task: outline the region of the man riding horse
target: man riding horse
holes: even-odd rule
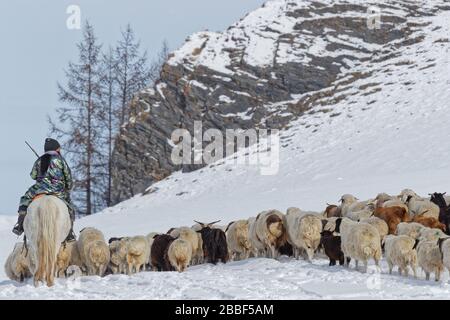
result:
[[[67,204],[69,211],[71,223],[71,229],[69,234],[67,240],[74,240],[75,236],[73,232],[73,224],[75,217],[75,211],[70,198],[70,191],[73,186],[71,171],[64,158],[62,157],[60,144],[55,139],[46,138],[44,148],[45,153],[37,159],[33,166],[31,173],[31,178],[37,182],[30,187],[20,201],[20,205],[18,211],[18,221],[13,229],[13,233],[20,235],[24,232],[23,225],[24,220],[27,213],[27,209],[35,197],[41,195],[52,195],[58,197]]]

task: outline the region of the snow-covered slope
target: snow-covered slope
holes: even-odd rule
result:
[[[427,1],[423,0],[412,3],[408,0],[384,1],[336,0],[270,0],[262,7],[252,12],[222,32],[201,31],[190,36],[182,47],[171,54],[154,88],[148,88],[137,94],[132,105],[135,114],[124,127],[116,141],[113,157],[113,181],[112,196],[115,204],[142,192],[150,185],[179,170],[181,166],[169,161],[173,145],[171,133],[181,127],[193,132],[194,121],[201,121],[204,129],[212,128],[222,130],[240,128],[244,129],[255,128],[285,129],[292,122],[311,110],[317,100],[326,95],[339,97],[339,91],[333,89],[333,84],[346,74],[345,83],[349,86],[358,79],[371,76],[364,68],[380,61],[388,62],[400,55],[408,46],[423,40],[424,17],[449,8],[445,0]],[[372,29],[373,22],[368,12],[371,5],[377,6],[381,14],[381,27]],[[184,165],[183,171],[195,170],[200,166]],[[319,94],[313,92],[330,88]]]
[[[172,226],[193,225],[193,219],[208,221],[222,218],[223,224],[236,219],[254,216],[262,210],[273,208],[284,210],[291,206],[314,210],[323,210],[326,202],[335,203],[343,193],[352,193],[362,199],[372,197],[380,192],[397,193],[404,188],[411,188],[421,194],[450,189],[450,62],[450,11],[443,11],[434,16],[421,18],[422,22],[430,22],[421,31],[425,36],[424,40],[406,47],[400,54],[387,60],[356,66],[341,76],[330,88],[295,98],[300,100],[315,96],[314,108],[291,124],[289,129],[282,132],[279,171],[276,175],[266,176],[260,175],[259,167],[235,166],[232,158],[190,173],[178,172],[152,186],[153,192],[143,196],[139,195],[91,217],[81,219],[76,222],[76,230],[90,225],[101,229],[107,237],[142,234],[157,231],[165,232]],[[449,298],[448,273],[440,283],[426,282],[421,274],[417,280],[388,274],[384,261],[382,274],[362,274],[355,270],[327,266],[327,259],[319,259],[309,263],[283,258],[279,261],[268,259],[253,259],[216,266],[206,265],[192,267],[184,274],[147,272],[131,276],[85,277],[78,280],[58,280],[55,287],[34,289],[31,282],[21,285],[5,279],[4,272],[0,272],[0,298],[195,298],[262,299],[307,298],[317,299],[326,298]],[[15,241],[10,231],[14,220],[8,217],[0,217],[0,263],[3,264]],[[346,80],[356,74],[362,75],[349,86]]]

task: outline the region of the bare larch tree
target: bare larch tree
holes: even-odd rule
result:
[[[93,212],[94,189],[95,183],[99,178],[97,174],[101,164],[102,151],[98,148],[103,127],[98,125],[101,90],[99,83],[100,75],[99,67],[101,46],[97,42],[93,27],[87,21],[83,31],[83,38],[77,45],[79,55],[77,63],[70,62],[66,71],[67,84],[64,86],[58,83],[58,89],[59,101],[64,105],[57,108],[57,123],[49,118],[51,131],[64,141],[63,150],[67,153],[72,165],[75,183],[75,200],[79,210],[88,215]]]

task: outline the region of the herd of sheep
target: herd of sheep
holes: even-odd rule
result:
[[[356,268],[361,261],[366,272],[369,259],[373,259],[378,269],[383,253],[391,273],[394,266],[398,267],[399,273],[408,276],[410,267],[415,277],[419,265],[424,271],[428,281],[432,272],[438,282],[444,267],[450,271],[450,198],[443,193],[434,193],[425,199],[410,189],[406,189],[394,197],[383,192],[372,199],[361,201],[349,194],[343,195],[339,205],[328,205],[322,213],[289,208],[285,214],[277,210],[268,210],[248,219],[231,222],[226,226],[215,226],[219,221],[208,223],[197,222],[191,227],[172,228],[166,233],[151,232],[146,236],[111,238],[107,243],[101,231],[90,227],[82,230],[77,241],[64,243],[59,251],[55,271],[58,277],[66,277],[76,272],[87,275],[130,274],[147,270],[184,272],[188,266],[193,265],[241,260],[251,257],[265,257],[277,259],[281,255],[292,256],[297,259],[301,256],[310,262],[319,252],[328,256],[331,267],[337,263],[347,266],[354,259]],[[31,276],[29,269],[29,255],[23,243],[17,243],[5,264],[6,275],[13,280],[22,281]]]

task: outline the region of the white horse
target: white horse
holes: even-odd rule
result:
[[[49,287],[53,285],[56,272],[56,267],[57,255],[62,243],[66,238],[70,231],[71,224],[67,205],[57,197],[49,195],[45,195],[32,202],[28,208],[27,214],[24,221],[24,229],[31,258],[31,263],[30,270],[34,277],[34,285],[37,286],[40,281],[46,282]]]

